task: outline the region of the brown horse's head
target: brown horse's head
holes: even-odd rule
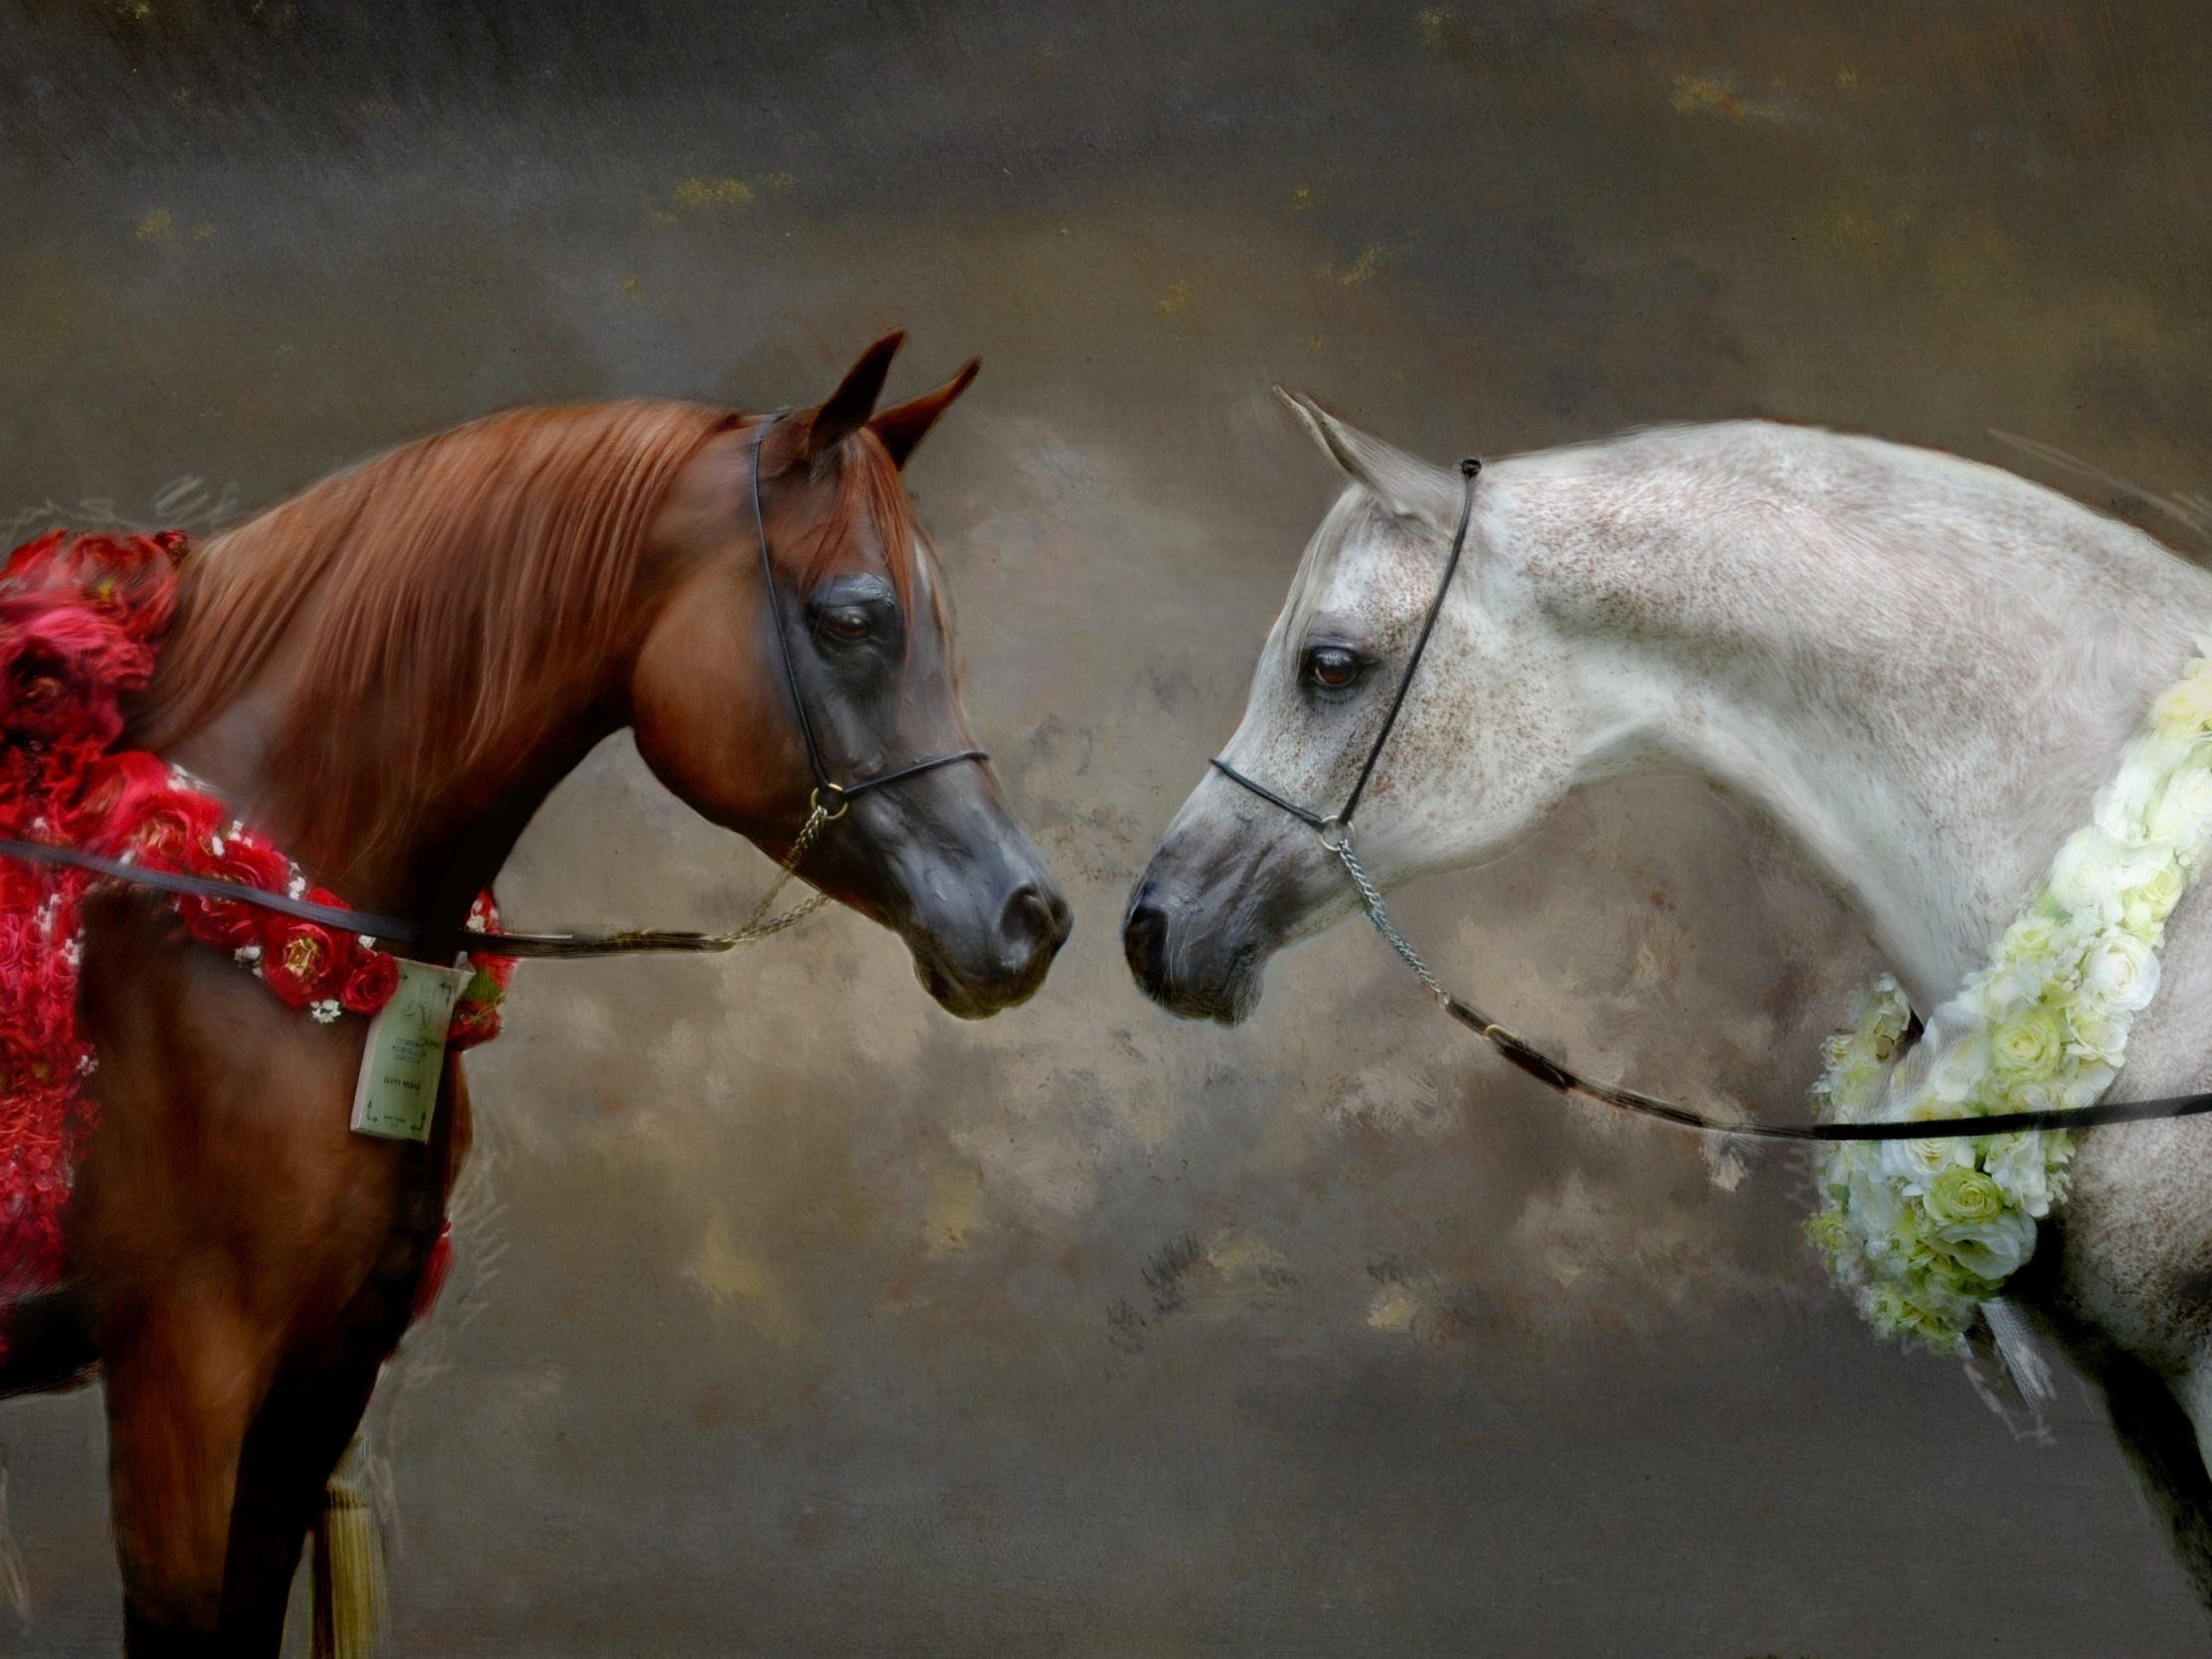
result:
[[[939,390],[879,413],[874,407],[901,334],[873,344],[824,405],[767,424],[748,422],[709,439],[675,481],[651,533],[643,574],[658,591],[630,686],[637,743],[654,774],[701,813],[782,857],[825,782],[849,789],[916,763],[977,748],[958,700],[958,667],[943,575],[898,471],[939,415],[975,376],[974,362]],[[1069,908],[983,763],[965,759],[853,794],[841,816],[824,828],[801,865],[805,878],[904,937],[924,985],[949,1012],[978,1018],[1030,997],[1069,930]],[[767,559],[755,524],[755,465]]]

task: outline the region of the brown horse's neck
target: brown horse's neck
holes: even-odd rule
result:
[[[461,907],[489,878],[545,796],[595,743],[630,720],[630,678],[656,600],[645,543],[668,486],[725,416],[696,406],[642,403],[515,411],[422,441],[328,480],[190,554],[176,622],[130,736],[202,777],[318,880],[355,904],[405,916],[445,907],[458,882]]]
[[[348,721],[324,720],[309,684],[258,684],[221,716],[168,751],[168,758],[200,778],[320,881],[361,907],[455,926],[475,893],[488,884],[544,799],[599,741],[628,722],[628,656],[613,651],[597,663],[547,662],[537,682],[523,687],[512,728],[489,737],[486,762],[403,803],[385,799],[372,826],[343,805],[378,786],[384,774],[370,734],[389,727],[388,713],[373,700]],[[306,767],[298,750],[318,737],[332,749]],[[349,779],[342,761],[350,756],[361,770]]]

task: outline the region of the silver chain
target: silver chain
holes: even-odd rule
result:
[[[1449,1004],[1450,994],[1431,972],[1412,945],[1403,937],[1386,911],[1382,894],[1366,873],[1353,850],[1348,829],[1339,826],[1337,839],[1325,842],[1339,857],[1359,891],[1368,920],[1440,1004]]]

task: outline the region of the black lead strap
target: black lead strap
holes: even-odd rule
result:
[[[1424,984],[1445,1013],[1491,1045],[1507,1062],[1562,1094],[1578,1094],[1615,1108],[1690,1129],[1765,1140],[1828,1143],[1966,1138],[2010,1133],[2060,1131],[2193,1116],[2212,1112],[2212,1093],[2058,1109],[1922,1120],[1797,1125],[1729,1122],[1626,1087],[1594,1081],[1552,1058],[1442,986],[1391,920],[1381,895],[1358,860],[1351,840],[1351,821],[1399,715],[1462,558],[1480,461],[1469,457],[1458,463],[1463,483],[1462,507],[1447,563],[1386,712],[1342,810],[1328,818],[1285,798],[1216,757],[1208,764],[1250,793],[1317,830],[1322,842],[1347,868],[1370,922]]]
[[[414,944],[418,932],[412,923],[372,913],[330,906],[218,879],[155,869],[129,861],[112,859],[64,846],[0,838],[0,854],[27,861],[74,867],[121,881],[184,896],[228,902],[245,902],[261,908],[397,944]]]

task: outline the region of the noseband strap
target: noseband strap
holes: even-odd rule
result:
[[[852,798],[945,766],[970,761],[988,764],[989,754],[978,747],[949,752],[845,784],[835,783],[829,775],[797,672],[787,618],[775,572],[763,507],[762,452],[769,430],[790,412],[781,409],[763,419],[755,429],[749,448],[750,495],[763,576],[786,685],[798,721],[815,787],[810,807],[824,811],[829,822],[842,816]]]

